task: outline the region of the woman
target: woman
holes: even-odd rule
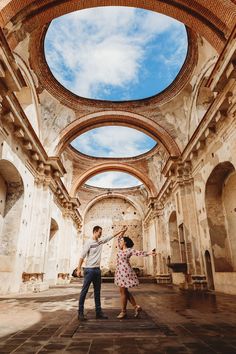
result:
[[[135,250],[132,248],[134,244],[132,240],[128,237],[119,236],[118,241],[118,246],[119,248],[117,256],[117,263],[115,275],[115,283],[120,289],[121,301],[122,309],[120,313],[116,318],[122,319],[127,317],[126,307],[128,301],[133,305],[134,309],[134,317],[138,318],[142,308],[138,305],[137,305],[133,295],[129,292],[128,288],[138,286],[139,282],[136,274],[132,268],[129,261],[131,256],[135,255],[136,256],[141,256],[156,255],[155,250],[149,251],[151,252],[139,251]]]

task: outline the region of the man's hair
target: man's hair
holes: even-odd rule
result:
[[[97,225],[98,226],[94,226],[93,229],[93,233],[97,232],[101,229],[102,231],[102,227],[101,227]]]
[[[125,244],[127,248],[132,248],[134,244],[134,243],[131,238],[130,238],[126,236],[124,237],[123,237]]]

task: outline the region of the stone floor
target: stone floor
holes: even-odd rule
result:
[[[102,284],[102,299],[104,311],[109,316],[109,320],[96,320],[93,308],[93,295],[92,290],[88,295],[86,305],[89,321],[85,323],[79,323],[77,319],[77,304],[80,285],[76,284],[53,288],[45,292],[28,295],[0,298],[0,353],[49,353],[105,354],[180,353],[197,353],[201,354],[214,353],[236,353],[236,297],[222,294],[208,293],[203,294],[183,293],[170,286],[163,286],[152,284],[141,284],[139,288],[132,290],[138,302],[144,310],[140,319],[134,319],[132,308],[128,312],[128,318],[123,320],[117,320],[116,316],[119,312],[119,295],[116,287],[112,284]]]

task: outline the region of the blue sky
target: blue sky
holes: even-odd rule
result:
[[[88,155],[98,157],[130,157],[137,156],[146,152],[153,148],[157,143],[157,142],[145,134],[135,129],[122,126],[104,126],[106,127],[95,128],[77,137],[71,144],[75,148],[79,151]],[[99,187],[116,188],[136,186],[142,184],[139,180],[132,176],[121,172],[117,172],[108,172],[102,173],[92,178],[85,183],[87,184]]]
[[[124,7],[101,7],[74,12],[53,20],[48,29],[45,40],[45,54],[47,62],[55,78],[70,91],[82,97],[118,101],[145,98],[157,94],[167,87],[175,78],[182,66],[186,57],[187,49],[187,33],[183,24],[169,17],[153,12],[139,9]],[[125,157],[136,156],[149,150],[156,144],[152,139],[136,130],[122,127],[112,127],[108,126],[92,130],[74,140],[71,144],[83,153],[94,156],[119,157]],[[94,177],[85,183],[102,187],[123,187],[133,186],[141,183],[135,177],[119,172],[107,172]]]
[[[113,172],[105,172],[98,174],[95,176],[86,181],[86,184],[93,186],[104,188],[121,188],[132,187],[137,186],[142,184],[142,182],[133,176],[130,175],[126,173],[115,171],[111,171]]]
[[[187,51],[187,37],[185,26],[179,22],[169,17],[153,12],[139,9],[124,7],[101,7],[77,11],[60,17],[52,21],[47,32],[45,42],[45,53],[48,64],[53,74],[59,82],[72,92],[83,97],[118,101],[145,98],[153,95],[165,89],[175,78],[183,64]]]
[[[96,128],[89,131],[81,135],[74,140],[71,145],[79,151],[83,153],[91,156],[100,157],[130,157],[137,156],[146,152],[153,148],[157,142],[147,135],[135,129],[130,128],[121,126],[106,126],[104,127]]]

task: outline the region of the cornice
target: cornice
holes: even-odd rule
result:
[[[230,35],[225,46],[220,55],[206,83],[206,87],[210,88],[214,92],[220,92],[221,88],[225,86],[227,80],[228,80],[232,77],[236,78],[236,55],[235,51],[236,45],[236,24]]]
[[[61,179],[66,171],[59,157],[55,156],[49,157],[43,147],[28,119],[21,107],[15,95],[12,91],[17,91],[26,85],[19,72],[16,63],[12,64],[13,57],[1,31],[0,29],[0,42],[1,46],[0,51],[0,115],[1,113],[0,127],[6,137],[11,136],[18,144],[21,148],[26,160],[26,166],[33,175],[37,185],[48,187],[52,190],[56,202],[62,210],[64,216],[70,216],[79,230],[81,224],[81,217],[77,209],[80,204],[78,199],[70,196]]]

